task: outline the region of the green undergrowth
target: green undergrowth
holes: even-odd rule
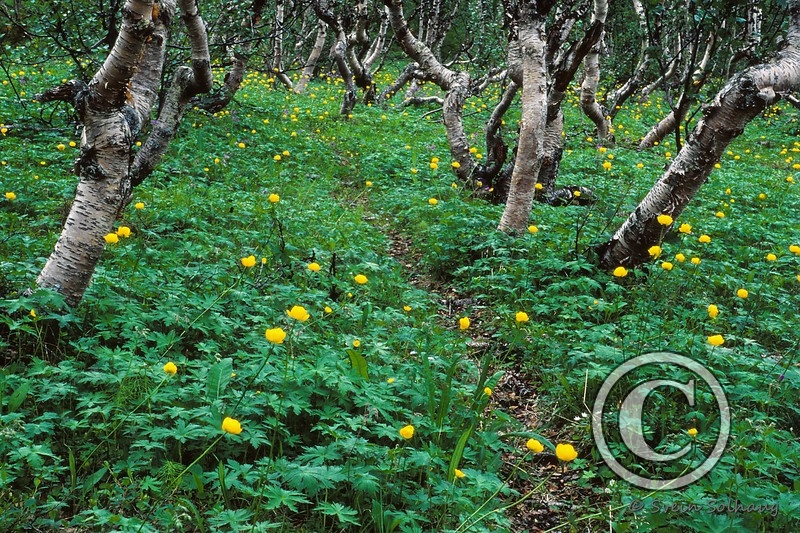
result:
[[[0,524],[3,529],[58,528],[134,531],[514,531],[505,507],[543,508],[557,441],[575,444],[579,458],[566,466],[581,497],[569,511],[553,509],[558,527],[651,531],[791,531],[798,522],[798,391],[796,315],[800,268],[798,223],[797,112],[781,104],[749,126],[672,229],[666,228],[659,258],[621,278],[599,270],[592,250],[611,235],[677,152],[673,138],[647,152],[635,152],[636,142],[668,107],[656,101],[629,104],[615,121],[616,146],[599,147],[572,94],[565,105],[567,123],[560,183],[590,187],[598,200],[591,207],[535,205],[528,234],[510,237],[495,231],[503,208],[485,202],[486,192],[455,181],[440,115],[432,109],[357,106],[351,119],[338,116],[342,84],[328,77],[312,83],[304,96],[283,91],[265,73],[251,74],[234,104],[216,115],[190,111],[162,164],[139,189],[117,224],[132,231],[108,246],[82,304],[67,310],[59,296],[43,290],[24,297],[53,247],[75,190],[71,164],[77,154],[66,109],[54,108],[52,129],[22,120],[8,84],[0,88],[0,122],[4,123],[0,193],[15,193],[0,199],[0,347],[4,362],[0,378]],[[682,354],[706,365],[721,380],[731,406],[732,435],[719,465],[700,481],[681,490],[653,493],[633,489],[607,469],[592,441],[590,408],[604,378],[621,362],[644,353],[663,350]],[[720,419],[706,401],[691,410],[667,393],[657,392],[645,422],[650,444],[663,452],[691,443],[699,455],[711,449]],[[524,375],[539,398],[540,426],[527,428],[494,403],[503,396],[503,372],[512,368]],[[30,95],[60,80],[70,65],[19,68],[12,79]],[[499,94],[494,89],[468,102],[467,126],[478,155],[484,150],[480,129]],[[472,306],[449,315],[432,287],[470,298]],[[653,476],[676,474],[686,465],[654,467],[627,453],[626,465]],[[716,511],[724,502],[776,505],[773,510]],[[400,238],[411,245],[407,257],[391,257],[392,240]],[[523,454],[531,436],[547,444],[543,454]],[[282,344],[268,341],[264,332],[277,327],[287,334]],[[241,434],[221,431],[228,416],[242,424]],[[286,314],[294,305],[306,309],[307,321]],[[512,138],[518,116],[511,112],[505,134]],[[714,334],[725,338],[718,348],[706,342]]]

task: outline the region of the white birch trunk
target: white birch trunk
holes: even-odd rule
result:
[[[507,202],[497,229],[506,232],[522,232],[527,227],[533,202],[537,177],[541,166],[544,147],[543,143],[547,113],[547,71],[545,61],[544,19],[531,17],[531,20],[524,20],[519,23],[519,41],[522,63],[522,78],[523,82],[521,99],[522,111],[518,148]]]
[[[175,13],[175,0],[163,0],[156,6],[153,0],[128,0],[123,11],[123,22],[118,38],[108,57],[85,90],[72,92],[84,125],[81,140],[81,155],[75,166],[80,179],[69,215],[53,251],[37,279],[37,286],[59,290],[69,305],[75,306],[81,301],[105,246],[104,238],[111,230],[132,186],[131,147],[142,125],[149,119],[162,71],[169,26]],[[192,0],[180,0],[181,9],[192,43],[192,75],[188,86],[190,91],[209,90],[211,82],[210,66],[203,23]],[[39,96],[39,102],[62,98],[63,88],[58,88]],[[74,82],[66,85],[74,89],[81,84]]]
[[[323,49],[327,34],[327,24],[323,21],[319,19],[316,39],[307,59],[299,80],[295,86],[294,92],[298,94],[303,94],[308,83],[313,77],[316,66]]]

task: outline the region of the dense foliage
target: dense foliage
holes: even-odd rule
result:
[[[13,63],[0,90],[0,228],[0,457],[0,525],[4,530],[73,527],[89,530],[170,531],[513,531],[511,509],[546,510],[551,478],[567,467],[574,506],[549,508],[546,527],[625,531],[792,531],[798,523],[798,389],[796,312],[800,287],[800,233],[796,218],[800,173],[797,110],[776,106],[737,141],[696,200],[665,238],[652,264],[619,278],[595,268],[591,251],[632,209],[676,152],[670,141],[642,154],[632,149],[651,124],[669,109],[658,100],[628,104],[615,121],[616,148],[598,147],[569,97],[566,148],[559,181],[592,188],[598,202],[587,206],[536,206],[529,235],[513,238],[495,231],[501,208],[483,201],[488,191],[466,188],[453,180],[442,126],[427,109],[359,106],[350,120],[339,116],[340,81],[323,76],[302,96],[284,91],[268,73],[252,73],[232,106],[215,115],[192,111],[160,169],[135,192],[81,306],[70,311],[53,292],[25,294],[50,251],[74,192],[71,164],[76,156],[69,112],[46,106],[52,126],[14,127],[17,99],[58,83],[77,67],[69,60],[44,64]],[[681,491],[650,494],[618,482],[593,449],[586,406],[609,371],[627,358],[653,350],[674,350],[707,364],[723,383],[733,409],[732,439],[720,465],[701,481]],[[668,398],[658,397],[647,425],[654,444],[691,440],[685,429],[697,427],[697,449],[706,451],[718,421],[700,409],[680,412]],[[522,372],[538,396],[536,426],[522,424],[499,404],[510,404],[504,371]],[[467,103],[471,131],[478,132],[500,93],[493,89]],[[728,501],[775,505],[775,511],[707,511]],[[555,443],[573,443],[579,459],[556,466]],[[547,445],[539,455],[524,446],[530,437]],[[721,347],[707,340],[722,334]]]

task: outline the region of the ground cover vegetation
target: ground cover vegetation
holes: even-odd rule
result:
[[[582,115],[579,84],[571,85],[564,101],[564,150],[558,181],[590,188],[595,201],[585,206],[576,195],[563,206],[535,204],[527,233],[511,235],[496,230],[504,206],[492,204],[490,186],[460,181],[436,104],[408,108],[401,95],[339,115],[346,86],[333,69],[324,71],[298,95],[269,70],[252,69],[227,107],[217,111],[189,110],[163,160],[121,213],[82,303],[72,308],[53,290],[29,292],[59,234],[75,193],[71,169],[80,146],[69,107],[31,103],[29,98],[85,70],[91,73],[90,57],[39,61],[34,49],[4,51],[0,107],[0,343],[0,528],[8,530],[75,528],[90,531],[597,531],[794,531],[800,512],[797,307],[800,290],[800,229],[795,214],[800,207],[800,112],[785,102],[768,108],[728,148],[705,185],[677,221],[663,219],[663,233],[640,268],[600,269],[595,251],[631,212],[678,152],[673,136],[642,152],[635,148],[669,109],[659,91],[616,109],[611,127],[616,143],[598,142],[594,124]],[[603,380],[620,362],[659,349],[684,354],[710,367],[724,386],[731,408],[731,437],[720,463],[703,479],[679,491],[649,492],[627,485],[605,466],[592,441],[590,405]],[[693,409],[666,393],[655,392],[645,424],[652,447],[667,452],[690,444],[699,463],[713,445],[720,417],[700,401]],[[481,130],[503,92],[498,84],[466,100],[463,116],[472,159],[488,158]],[[627,466],[651,475],[680,473],[687,465],[655,467],[628,453]],[[405,64],[395,57],[374,76],[379,88],[393,83]],[[515,131],[520,112],[512,105],[501,127]],[[434,84],[421,82],[419,93],[434,98],[442,93]],[[17,117],[41,113],[41,120],[21,124]],[[217,67],[214,80],[221,86],[227,71]]]

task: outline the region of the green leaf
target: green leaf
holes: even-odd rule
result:
[[[207,383],[207,396],[209,400],[213,401],[220,398],[225,388],[230,381],[233,367],[231,358],[225,358],[214,364],[209,371]]]
[[[462,434],[457,442],[452,455],[448,470],[448,478],[451,482],[454,478],[455,472],[459,465],[468,440],[472,433],[475,427],[473,422]]]
[[[31,382],[25,382],[16,389],[9,397],[7,409],[8,413],[12,413],[18,409],[24,401],[27,395],[31,388]]]
[[[365,379],[369,379],[368,372],[368,365],[366,359],[357,351],[352,349],[348,349],[347,352],[349,356],[352,366],[356,373]]]

